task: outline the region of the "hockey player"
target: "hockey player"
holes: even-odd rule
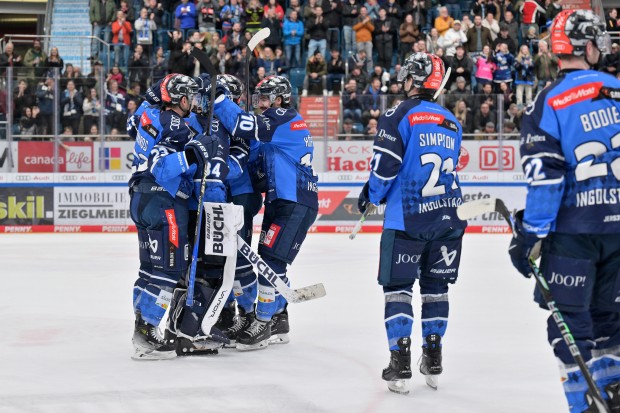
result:
[[[564,10],[557,15],[551,26],[552,52],[559,56],[562,69],[557,80],[541,92],[527,109],[522,121],[521,150],[522,163],[528,186],[525,210],[516,214],[516,227],[509,251],[514,266],[526,277],[532,276],[528,260],[535,244],[542,240],[541,271],[592,375],[612,411],[620,411],[620,192],[620,81],[610,75],[593,70],[606,48],[605,22],[588,10]],[[586,397],[587,387],[583,376],[570,353],[555,322],[550,317],[547,328],[549,342],[559,363],[565,393],[571,413],[599,411],[588,403],[592,397]],[[539,305],[547,308],[538,290],[534,296]]]
[[[408,394],[407,382],[411,375],[410,337],[413,323],[412,300],[412,286],[419,278],[422,308],[421,316],[423,343],[420,369],[430,387],[437,388],[437,376],[442,372],[441,341],[446,331],[448,316],[448,285],[457,279],[463,234],[467,224],[456,217],[456,208],[462,201],[458,178],[455,171],[461,146],[462,130],[460,123],[450,112],[434,102],[433,95],[440,87],[445,73],[442,59],[432,54],[417,52],[407,58],[397,76],[397,80],[402,83],[406,99],[388,110],[380,117],[374,143],[370,177],[359,196],[359,209],[363,214],[370,205],[385,205],[385,215],[380,249],[379,284],[383,286],[385,298],[385,324],[391,356],[389,365],[383,372],[382,378],[388,382],[388,388],[397,393]]]
[[[253,140],[248,143],[245,139],[232,136],[231,140],[241,153],[245,144],[245,157],[238,156],[238,160],[244,164],[242,175],[238,176],[229,176],[226,182],[229,198],[234,204],[244,206],[244,227],[239,231],[239,235],[251,246],[253,226],[253,219],[263,205],[263,200],[260,189],[254,190],[258,180],[259,157],[260,141]],[[238,254],[234,286],[234,291],[222,313],[220,326],[224,326],[226,321],[234,316],[234,322],[225,332],[231,342],[232,347],[236,345],[236,338],[238,333],[249,326],[253,320],[258,292],[258,281],[252,265],[246,258]],[[226,85],[230,93],[230,97],[238,106],[244,91],[243,83],[233,75],[218,75],[218,82],[220,78]],[[240,313],[235,318],[235,300]]]
[[[158,333],[157,328],[171,302],[173,290],[186,271],[189,252],[188,233],[188,201],[193,191],[193,179],[197,171],[202,171],[211,154],[215,152],[217,142],[207,135],[189,142],[193,135],[183,118],[189,115],[193,95],[197,92],[198,86],[192,78],[181,75],[174,75],[166,78],[161,84],[162,108],[150,107],[142,113],[136,139],[130,186],[130,212],[138,230],[140,261],[139,277],[134,286],[134,310],[136,314],[136,326],[133,338],[134,350],[133,359],[162,359],[175,357],[176,340],[168,331],[165,338]]]
[[[287,264],[291,264],[297,255],[309,229],[316,217],[318,210],[318,196],[317,179],[312,168],[313,141],[305,122],[291,104],[292,89],[288,80],[280,76],[269,76],[257,85],[253,99],[262,114],[256,115],[245,112],[224,94],[218,94],[215,105],[215,113],[223,125],[237,137],[250,140],[261,140],[262,167],[265,172],[267,184],[264,216],[258,252],[266,263],[287,283]],[[252,350],[265,348],[270,340],[278,341],[279,337],[289,332],[288,317],[285,300],[263,276],[259,274],[258,301],[255,314],[247,314],[253,321],[237,335],[237,350]]]

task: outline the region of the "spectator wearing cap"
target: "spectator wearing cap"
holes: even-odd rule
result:
[[[284,19],[283,28],[283,42],[285,50],[285,54],[287,59],[287,65],[289,68],[300,67],[301,63],[301,41],[304,35],[304,26],[302,22],[298,20],[298,13],[294,10],[292,10],[289,17]]]
[[[373,52],[372,35],[375,29],[374,25],[369,15],[366,7],[362,6],[360,9],[360,16],[357,18],[353,28],[356,34],[356,43],[358,51],[363,50],[366,52],[366,58],[367,64],[366,68],[368,73],[372,71],[373,66],[372,59]]]
[[[306,65],[306,75],[304,79],[303,86],[302,96],[307,96],[310,84],[321,84],[323,93],[325,96],[327,93],[326,84],[327,66],[322,54],[319,50],[316,50],[314,55],[310,56]]]
[[[485,123],[484,127],[479,130],[474,139],[477,140],[495,140],[498,138],[495,126],[495,123],[491,121]]]
[[[449,15],[447,7],[444,6],[439,8],[439,16],[435,19],[434,24],[434,28],[438,30],[439,36],[443,36],[453,25],[454,19]]]
[[[338,135],[338,140],[345,141],[351,141],[356,139],[355,134],[353,127],[354,124],[351,118],[345,118],[343,122],[342,133]]]
[[[510,38],[509,29],[505,23],[500,23],[500,32],[493,42],[492,47],[493,50],[497,50],[500,43],[506,43],[508,47],[509,52],[513,55],[517,53],[517,44],[514,38]]]
[[[378,58],[377,65],[389,70],[392,66],[392,60],[394,48],[393,44],[393,40],[396,33],[396,27],[394,24],[393,20],[387,17],[387,12],[385,8],[381,8],[379,11],[379,19],[375,20],[374,24],[375,26],[374,37],[375,47],[378,53]]]
[[[467,38],[465,33],[461,29],[461,24],[460,20],[454,20],[452,26],[439,40],[439,45],[444,48],[446,57],[451,57],[455,56],[457,47],[461,46],[467,42]]]
[[[28,50],[24,56],[24,66],[31,69],[25,74],[29,79],[36,78],[42,77],[46,70],[45,67],[45,62],[47,55],[42,49],[41,45],[41,41],[38,39],[33,39],[33,46],[30,48]]]
[[[602,61],[601,70],[610,74],[616,76],[619,71],[620,67],[620,52],[618,43],[613,43],[611,47],[611,52],[603,57]]]

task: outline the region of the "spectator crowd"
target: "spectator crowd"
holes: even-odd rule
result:
[[[23,140],[34,134],[53,134],[53,114],[58,113],[64,134],[98,135],[100,112],[105,114],[105,134],[120,135],[126,120],[141,104],[141,95],[149,85],[171,72],[197,76],[202,69],[189,53],[194,47],[204,50],[221,73],[229,73],[249,82],[251,90],[268,75],[287,75],[299,95],[340,95],[342,106],[341,139],[373,139],[379,114],[402,99],[401,87],[395,79],[401,64],[411,52],[424,51],[437,54],[452,71],[441,101],[461,122],[464,133],[475,134],[475,139],[495,139],[498,132],[517,134],[523,109],[537,93],[558,76],[558,59],[550,53],[547,26],[562,8],[561,0],[352,0],[181,0],[90,0],[90,17],[94,35],[111,44],[112,56],[105,56],[99,42],[91,43],[92,72],[84,76],[79,68],[64,61],[52,43],[47,54],[38,38],[21,55],[9,41],[0,55],[0,77],[11,65],[17,78],[12,92],[14,133]],[[599,69],[616,75],[620,67],[620,49],[615,42],[609,54],[605,55]],[[255,32],[267,26],[272,34],[248,56],[247,42]],[[618,34],[617,10],[611,9],[606,16],[607,31],[613,36]],[[7,111],[0,94],[0,117]],[[100,96],[100,78],[105,79],[104,96]],[[54,68],[60,71],[60,81],[53,79]],[[503,124],[503,131],[497,131],[498,122]],[[111,67],[103,67],[110,57]],[[246,59],[251,69],[246,73]],[[58,86],[58,101],[54,98]]]

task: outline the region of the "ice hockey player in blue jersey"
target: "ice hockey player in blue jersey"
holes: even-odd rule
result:
[[[168,77],[162,84],[162,108],[151,107],[144,111],[140,117],[134,150],[133,172],[130,181],[130,212],[138,230],[140,261],[139,277],[134,286],[134,309],[136,316],[136,324],[133,338],[134,350],[133,359],[161,359],[176,357],[176,339],[168,330],[165,337],[161,337],[157,328],[171,302],[174,288],[186,271],[189,257],[188,225],[189,217],[189,200],[194,190],[193,181],[196,171],[202,171],[217,147],[217,141],[207,135],[192,140],[193,135],[183,118],[189,115],[193,95],[197,92],[198,86],[192,78],[180,75]]]
[[[260,160],[259,158],[260,142],[255,140],[250,141],[237,137],[231,137],[231,158],[236,159],[243,167],[241,175],[229,175],[225,181],[228,192],[228,200],[233,203],[244,207],[244,225],[238,234],[251,246],[253,228],[253,219],[263,205],[263,199],[259,188],[255,191],[255,184],[257,177]],[[239,332],[249,326],[253,319],[258,291],[258,280],[252,265],[246,258],[238,253],[233,290],[226,306],[222,311],[217,327],[223,330],[230,340],[230,346],[236,346],[236,338]],[[223,82],[230,93],[230,98],[238,105],[244,91],[243,83],[236,76],[226,75],[218,75],[218,82]],[[238,307],[239,315],[235,313]]]
[[[234,136],[249,140],[260,140],[262,161],[267,183],[264,216],[258,252],[267,264],[288,284],[287,265],[293,262],[318,212],[318,197],[317,178],[312,168],[313,150],[313,140],[305,121],[291,105],[292,88],[288,80],[280,76],[269,76],[257,85],[253,98],[254,106],[263,112],[259,116],[245,112],[223,93],[216,98],[215,113],[220,121]],[[252,322],[236,336],[238,350],[251,350],[265,348],[270,340],[277,340],[279,335],[289,333],[288,316],[285,300],[263,276],[259,274],[258,301]]]
[[[540,92],[523,117],[520,149],[523,168],[528,185],[525,209],[516,214],[516,227],[509,251],[514,266],[526,277],[532,276],[528,259],[535,245],[541,241],[541,271],[587,365],[591,374],[612,412],[620,411],[620,111],[620,81],[613,76],[590,69],[596,66],[608,43],[604,21],[588,10],[566,10],[559,13],[551,25],[552,52],[559,56],[562,69],[557,80]],[[555,322],[550,317],[547,328],[549,342],[559,363],[565,393],[571,413],[600,411],[591,405],[584,377],[570,353]],[[541,307],[547,307],[537,290],[534,297]]]
[[[437,388],[437,379],[442,370],[442,339],[446,331],[448,319],[448,285],[457,280],[462,240],[466,223],[457,217],[455,208],[463,202],[456,172],[462,137],[462,130],[459,122],[449,111],[434,102],[433,95],[440,88],[445,72],[442,60],[435,55],[419,52],[408,56],[396,78],[403,84],[405,100],[387,111],[380,117],[374,143],[370,177],[359,196],[359,209],[363,214],[370,205],[385,205],[385,215],[380,247],[380,259],[378,281],[383,288],[385,299],[385,325],[391,357],[388,367],[383,370],[382,378],[388,382],[388,388],[397,393],[408,394],[407,381],[412,377],[410,339],[413,324],[412,297],[412,285],[419,279],[422,309],[421,316],[423,343],[420,370],[430,387]]]

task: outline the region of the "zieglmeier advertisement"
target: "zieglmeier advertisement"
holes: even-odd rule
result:
[[[133,224],[129,210],[129,196],[127,187],[92,187],[88,188],[78,187],[61,187],[55,187],[54,196],[54,213],[56,225],[73,225],[77,222],[83,225],[128,225]]]

